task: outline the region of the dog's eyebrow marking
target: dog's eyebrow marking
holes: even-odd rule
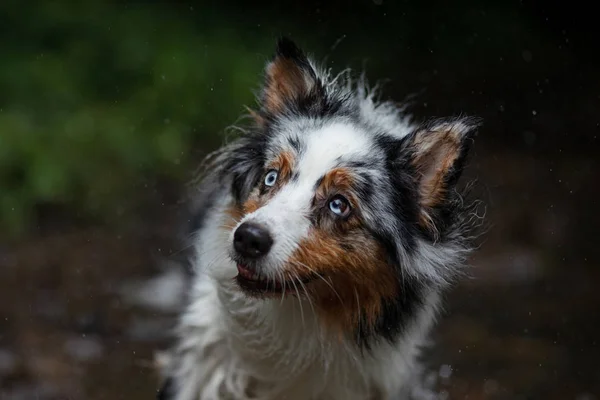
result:
[[[354,186],[355,182],[355,175],[348,168],[342,167],[335,167],[320,177],[315,183],[314,190],[329,191],[333,187],[346,190],[350,190]]]
[[[282,179],[290,179],[292,175],[292,170],[295,163],[295,157],[293,153],[289,151],[283,151],[278,154],[270,166],[271,167],[278,170],[279,174]]]
[[[332,191],[339,190],[344,191],[346,196],[349,196],[351,203],[356,204],[354,197],[351,193],[355,185],[355,177],[349,169],[342,167],[336,167],[325,174],[316,181],[315,191],[318,198],[326,198]]]

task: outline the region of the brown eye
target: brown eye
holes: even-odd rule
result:
[[[338,196],[333,197],[329,203],[329,207],[332,212],[337,215],[341,217],[346,217],[349,213],[351,209],[350,205],[347,199],[340,195],[336,195]]]

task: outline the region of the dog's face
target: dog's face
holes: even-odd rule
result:
[[[262,294],[280,295],[282,291],[303,293],[310,288],[344,280],[357,291],[361,285],[376,286],[378,292],[392,293],[392,270],[386,267],[386,256],[381,244],[375,237],[377,215],[390,214],[392,206],[387,198],[376,193],[390,190],[390,182],[386,182],[384,161],[373,156],[381,153],[381,149],[368,135],[350,124],[338,121],[317,122],[304,120],[305,124],[296,123],[290,130],[279,133],[268,143],[262,177],[241,206],[241,221],[231,234],[232,254],[240,269],[238,280],[242,288]],[[336,294],[332,290],[323,288],[328,296]]]
[[[453,238],[463,233],[451,230],[458,211],[453,205],[453,187],[460,174],[474,126],[467,120],[442,121],[419,127],[411,127],[403,123],[389,104],[377,105],[361,91],[355,92],[327,81],[292,43],[284,41],[279,44],[277,56],[267,67],[261,110],[255,114],[257,128],[240,142],[227,169],[233,176],[233,191],[236,201],[229,211],[235,222],[230,228],[229,244],[230,256],[238,266],[237,282],[241,290],[251,296],[280,298],[289,294],[309,298],[328,325],[347,331],[351,328],[361,336],[380,330],[390,330],[390,319],[398,319],[419,305],[430,286],[437,284],[432,257],[441,257],[432,250],[435,246],[454,245]]]

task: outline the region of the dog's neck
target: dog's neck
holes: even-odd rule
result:
[[[325,362],[335,347],[347,345],[341,340],[333,341],[322,330],[319,323],[318,317],[309,301],[294,296],[286,295],[279,298],[253,298],[241,293],[234,283],[228,281],[219,283],[219,299],[222,306],[226,311],[225,322],[229,327],[232,334],[231,343],[237,351],[255,358],[269,358],[273,356],[277,363],[282,362],[289,366],[290,360],[294,360],[298,367],[305,363],[313,362],[320,358]]]
[[[374,390],[388,391],[400,383],[411,380],[417,372],[415,360],[425,337],[433,321],[434,310],[439,298],[438,293],[433,293],[425,306],[394,344],[383,340],[367,351],[363,351],[353,340],[342,340],[337,336],[326,335],[308,301],[291,296],[280,299],[255,299],[241,293],[231,280],[217,282],[217,298],[222,311],[221,325],[224,342],[229,354],[227,358],[246,374],[248,381],[265,388],[271,387],[276,391],[288,386],[288,382],[305,382],[309,385],[333,384],[340,390],[349,382],[353,382],[353,391],[370,393]],[[392,376],[388,373],[390,369],[398,372]]]
[[[251,298],[241,293],[232,281],[219,282],[219,300],[225,312],[224,321],[230,334],[229,342],[232,350],[242,357],[254,360],[263,359],[269,366],[269,374],[276,370],[279,374],[294,373],[312,365],[320,365],[326,368],[335,368],[336,364],[356,364],[358,369],[364,361],[363,355],[367,354],[371,358],[381,351],[400,345],[404,351],[410,353],[416,352],[432,323],[434,312],[439,297],[437,293],[432,293],[424,307],[407,328],[403,336],[398,338],[397,345],[383,341],[379,342],[367,353],[354,341],[352,335],[342,338],[323,329],[312,305],[305,299],[287,295],[282,298],[261,299]]]

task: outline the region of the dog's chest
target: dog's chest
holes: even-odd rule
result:
[[[378,373],[370,368],[367,361],[361,361],[360,355],[345,343],[329,342],[319,334],[318,322],[307,306],[301,310],[298,304],[293,303],[296,299],[273,304],[270,309],[264,309],[264,303],[260,309],[255,309],[242,297],[236,296],[225,290],[219,296],[224,314],[220,317],[223,329],[222,333],[227,339],[221,342],[229,356],[223,359],[228,365],[222,369],[229,374],[237,375],[236,380],[244,382],[246,386],[244,390],[249,398],[258,399],[320,400],[355,399],[383,399],[373,375]]]

